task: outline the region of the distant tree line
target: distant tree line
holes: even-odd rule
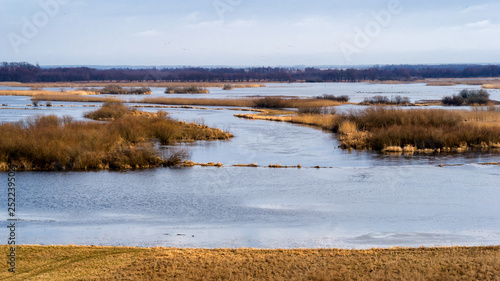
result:
[[[90,81],[151,81],[174,82],[292,82],[296,81],[317,82],[351,82],[377,80],[391,80],[408,81],[427,78],[463,78],[486,77],[500,77],[500,65],[395,65],[377,66],[366,68],[346,68],[324,69],[310,67],[306,68],[264,67],[234,68],[221,67],[217,68],[186,67],[182,68],[163,68],[131,69],[127,68],[99,69],[84,67],[64,67],[44,68],[24,62],[18,63],[12,63],[2,62],[0,66],[0,81],[33,82],[67,82]]]

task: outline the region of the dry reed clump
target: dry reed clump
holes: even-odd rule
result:
[[[230,84],[225,84],[222,89],[225,90],[232,90],[234,89],[234,85]]]
[[[259,108],[266,108],[277,109],[288,108],[292,107],[291,101],[289,100],[277,97],[265,97],[263,98],[259,98],[254,100],[254,102],[253,106]]]
[[[145,87],[133,88],[129,88],[127,89],[120,86],[121,85],[109,84],[111,85],[107,85],[101,89],[96,89],[90,90],[86,88],[82,88],[82,90],[89,92],[93,92],[96,94],[119,95],[145,95],[152,94],[151,88]]]
[[[216,128],[210,128],[204,125],[177,121],[167,117],[165,113],[160,112],[156,114],[125,115],[107,123],[90,123],[73,121],[71,117],[41,116],[33,117],[24,122],[0,124],[0,163],[10,163],[17,166],[22,170],[77,170],[110,169],[148,168],[166,165],[173,165],[183,160],[185,153],[179,153],[161,158],[159,152],[154,147],[154,142],[158,141],[162,144],[171,144],[180,141],[209,140],[227,140],[233,135]]]
[[[123,103],[119,102],[106,102],[101,108],[95,111],[91,112],[85,114],[84,117],[95,120],[114,120],[123,117],[128,114],[129,114],[130,111],[128,107],[126,107]]]
[[[368,132],[357,130],[357,126],[354,122],[350,121],[343,121],[338,127],[337,132],[339,135],[339,139],[341,143],[341,147],[347,149],[364,149],[367,145],[367,140],[370,135]]]
[[[301,114],[292,116],[289,122],[297,124],[316,126],[326,130],[334,130],[338,125],[340,119],[338,115],[330,114],[324,114],[320,115],[314,114]]]
[[[256,163],[252,163],[250,164],[237,164],[231,165],[234,167],[258,167],[258,164]]]
[[[496,280],[500,273],[500,246],[482,247],[405,248],[356,250],[336,249],[278,249],[274,250],[258,249],[199,249],[116,247],[90,246],[38,246],[22,245],[17,247],[21,257],[18,261],[18,271],[15,275],[7,271],[9,264],[1,263],[0,278],[12,280],[30,280],[42,277],[48,280],[69,280],[73,279],[86,280],[265,280]],[[0,251],[8,253],[8,245],[2,245]]]
[[[500,125],[484,126],[477,122],[467,120],[477,119],[490,120],[500,118],[500,114],[493,112],[486,113],[470,112],[459,112],[427,109],[423,110],[409,110],[378,108],[369,108],[364,111],[353,113],[343,117],[355,123],[358,129],[370,133],[363,148],[368,148],[378,150],[395,150],[389,147],[408,147],[407,151],[423,152],[436,151],[451,151],[462,152],[472,148],[482,148],[489,147],[500,141]],[[410,145],[415,149],[409,149]]]
[[[335,114],[335,110],[331,108],[325,107],[316,107],[312,106],[314,107],[304,107],[298,108],[298,112],[301,114]]]
[[[345,95],[337,96],[328,94],[324,94],[321,96],[314,97],[317,99],[331,100],[334,101],[345,103],[349,101],[349,96]]]
[[[201,163],[197,163],[193,161],[186,160],[180,164],[182,165],[180,166],[187,167],[201,166],[204,167],[215,167],[219,168],[224,166],[223,164],[219,162],[215,163],[216,162]]]
[[[179,87],[169,87],[165,90],[165,94],[206,94],[211,93],[206,88],[197,86],[198,85],[189,85],[191,86]]]

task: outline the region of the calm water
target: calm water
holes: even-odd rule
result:
[[[152,88],[153,92],[152,97],[178,97],[201,98],[240,98],[256,96],[274,96],[297,97],[310,97],[319,96],[324,94],[339,95],[348,95],[351,102],[360,102],[367,98],[379,95],[391,97],[400,95],[409,98],[413,102],[421,100],[430,100],[441,99],[445,96],[457,94],[463,89],[480,89],[480,86],[465,85],[445,86],[428,86],[424,83],[408,84],[382,84],[360,83],[282,83],[278,84],[267,84],[267,87],[259,88],[236,88],[230,91],[226,91],[219,88],[210,88],[210,94],[198,94],[194,95],[176,94],[164,95],[164,88]],[[491,99],[496,100],[500,100],[500,89],[488,90]]]
[[[188,168],[119,172],[18,172],[17,212],[22,221],[18,222],[18,241],[24,244],[79,244],[192,247],[247,247],[270,248],[315,247],[362,248],[399,246],[470,245],[500,245],[499,167],[478,165],[487,162],[500,162],[500,154],[465,154],[406,156],[391,156],[368,152],[349,152],[339,149],[335,135],[305,126],[265,121],[253,121],[234,118],[237,111],[168,109],[174,117],[184,120],[203,120],[208,125],[231,131],[236,137],[229,141],[217,142],[199,142],[187,144],[195,162],[220,162],[226,165],[222,168]],[[80,120],[83,112],[93,110],[74,103],[52,103],[78,106],[31,108],[27,97],[0,97],[0,103],[7,103],[11,109],[0,109],[0,121],[14,121],[37,114],[71,115]],[[280,84],[276,88],[236,89],[249,92],[273,90],[308,95],[318,95],[324,85],[317,84],[307,87]],[[294,165],[301,164],[304,169],[236,168],[229,165],[255,162],[264,166],[271,164]],[[393,91],[405,91],[415,85],[403,85]],[[6,193],[1,192],[0,201],[6,202]],[[4,211],[0,218],[4,224],[7,217]],[[317,165],[330,168],[320,169],[309,168]],[[439,164],[464,166],[438,167]],[[444,87],[423,87],[438,90]],[[374,85],[384,87],[395,85]]]

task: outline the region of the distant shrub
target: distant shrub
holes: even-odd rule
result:
[[[335,110],[333,108],[331,109],[327,107],[316,107],[312,106],[314,107],[307,107],[299,108],[298,111],[299,113],[304,114],[335,114]]]
[[[168,87],[165,91],[166,94],[175,94],[173,93],[182,94],[202,94],[209,93],[209,92],[206,88],[202,87],[199,87],[195,85],[190,85],[192,86],[182,87]]]
[[[314,97],[317,99],[322,99],[335,101],[342,102],[348,102],[350,98],[346,95],[336,96],[334,95],[324,94],[321,96]]]
[[[226,84],[223,86],[223,90],[233,90],[234,86],[233,88],[233,85],[229,84]]]
[[[374,96],[369,98],[365,98],[362,103],[363,104],[378,105],[406,105],[410,104],[410,100],[408,97],[396,96],[390,98],[386,96],[382,96],[378,95],[379,96]]]
[[[282,98],[276,97],[267,97],[263,98],[255,99],[254,103],[254,107],[261,108],[270,108],[279,109],[283,108],[292,107],[291,102],[288,100]]]
[[[482,89],[477,90],[462,89],[458,95],[448,96],[444,97],[442,100],[443,105],[453,106],[474,105],[484,105],[489,103],[489,96],[490,96],[488,92]]]
[[[150,88],[148,87],[141,87],[139,88],[130,88],[129,93],[130,91],[130,94],[142,95],[147,94],[151,94],[152,92]]]
[[[96,90],[96,91],[101,94],[115,95],[138,94],[151,94],[151,89],[147,87],[135,88],[125,89],[118,85],[108,85],[103,88],[104,89]]]

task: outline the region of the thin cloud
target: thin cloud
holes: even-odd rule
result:
[[[486,27],[490,25],[491,25],[491,24],[490,20],[481,20],[483,21],[479,21],[471,23],[466,24],[465,27],[473,27],[471,28],[480,27]]]
[[[154,37],[162,35],[163,34],[159,31],[155,29],[151,30],[149,30],[141,32],[136,33],[135,36],[144,37]]]

